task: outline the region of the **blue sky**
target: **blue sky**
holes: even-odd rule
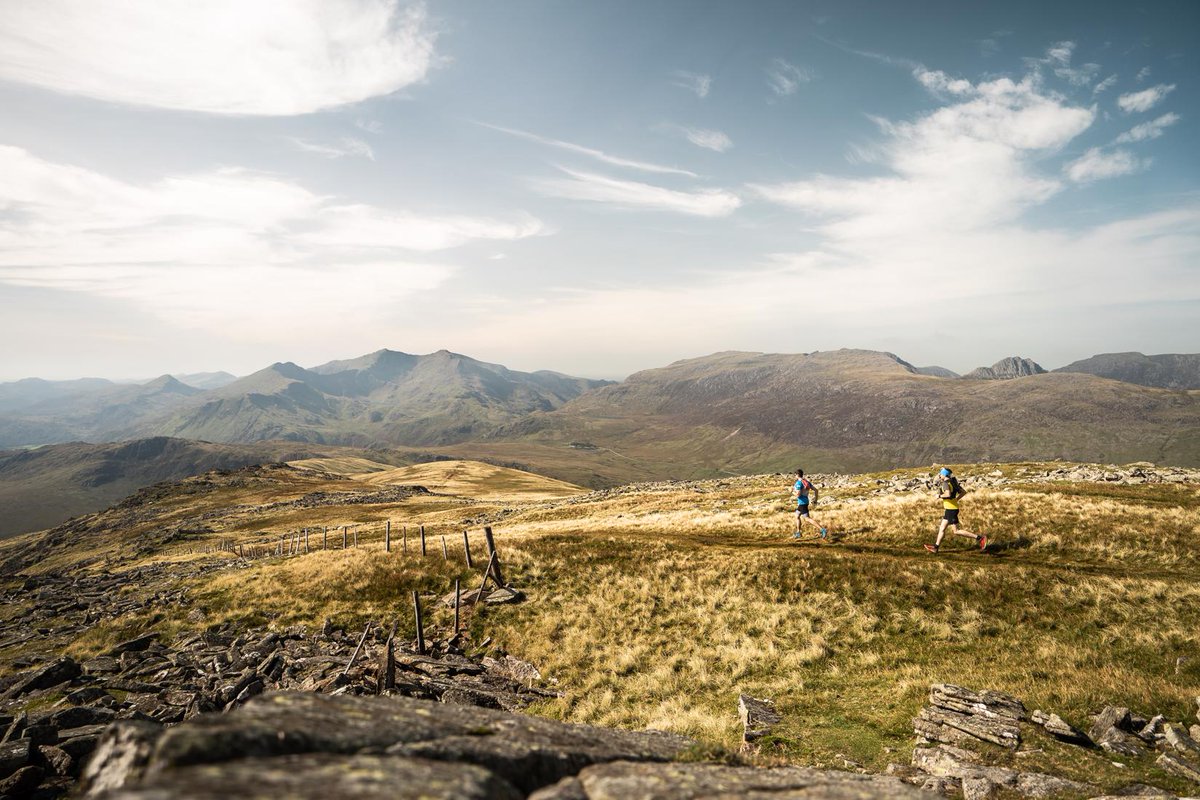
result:
[[[447,348],[511,366],[609,378],[722,349],[797,352],[850,347],[891,350],[911,361],[964,371],[1018,353],[1053,367],[1102,351],[1194,352],[1200,349],[1200,174],[1196,38],[1200,9],[1196,3],[428,2],[98,3],[0,0],[0,334],[6,343],[0,378],[150,375],[220,369],[244,373],[280,359],[310,365],[386,347],[418,353]]]

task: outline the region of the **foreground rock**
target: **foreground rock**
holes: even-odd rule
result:
[[[914,721],[914,730],[924,741],[956,744],[984,741],[1016,749],[1020,742],[1020,722],[1028,717],[1023,704],[1012,696],[996,691],[976,691],[949,684],[935,684],[930,688],[929,703]]]
[[[891,777],[789,767],[763,769],[702,764],[647,764],[611,763],[586,768],[578,775],[530,795],[530,800],[629,800],[636,798],[659,800],[697,800],[715,798],[809,798],[824,800],[855,800],[871,798],[897,798],[901,800],[937,797]]]
[[[893,778],[790,768],[767,770],[706,764],[666,764],[693,744],[685,737],[659,732],[631,732],[560,723],[491,709],[453,706],[409,698],[334,697],[309,693],[279,693],[257,697],[230,713],[204,715],[164,731],[130,729],[127,722],[108,729],[83,777],[83,797],[111,800],[148,800],[162,798],[226,798],[232,795],[308,798],[560,798],[662,798],[666,800],[720,796],[755,796],[756,792],[816,798],[918,798],[930,796]]]

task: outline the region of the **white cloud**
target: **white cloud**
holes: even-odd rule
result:
[[[612,155],[599,150],[560,140],[545,137],[525,131],[479,122],[478,124],[484,127],[569,152],[584,155],[607,164],[655,174],[671,174],[695,178],[699,177],[695,172]]]
[[[1042,58],[1027,58],[1023,60],[1032,71],[1038,71],[1043,67],[1047,67],[1058,77],[1067,81],[1075,86],[1083,86],[1091,83],[1099,72],[1101,68],[1099,64],[1088,63],[1078,66],[1072,66],[1071,62],[1076,48],[1076,43],[1072,41],[1060,41],[1050,46]]]
[[[912,72],[918,81],[930,91],[955,95],[965,95],[971,93],[974,89],[973,85],[965,79],[953,79],[941,71],[927,69],[923,67],[918,67]]]
[[[374,135],[378,135],[382,133],[384,129],[382,122],[372,119],[360,119],[355,120],[354,125],[361,130]]]
[[[1112,74],[1096,84],[1093,88],[1093,95],[1097,95],[1105,91],[1113,86],[1117,82],[1118,78],[1117,74]]]
[[[1149,66],[1145,66],[1139,70],[1136,76],[1136,81],[1140,83],[1147,79],[1151,75],[1152,71]]]
[[[561,168],[568,178],[534,180],[533,184],[536,189],[550,196],[612,204],[628,208],[647,208],[705,217],[721,217],[729,215],[741,205],[741,200],[734,194],[725,190],[707,189],[692,192],[675,190],[643,183],[621,180],[597,174]]]
[[[733,146],[733,142],[727,134],[717,130],[686,128],[680,129],[685,137],[693,144],[699,147],[717,152],[725,152]]]
[[[328,312],[330,308],[382,306],[443,282],[454,269],[413,260],[413,255],[456,247],[477,240],[513,240],[543,233],[541,222],[524,215],[510,221],[460,216],[428,216],[344,203],[273,176],[232,169],[168,177],[147,185],[128,184],[86,169],[44,161],[19,148],[0,146],[0,277],[0,283],[67,290],[129,300],[154,313],[199,324],[227,326],[236,315],[252,312],[257,324]]]
[[[1084,155],[1066,165],[1064,171],[1073,182],[1082,183],[1130,174],[1138,171],[1148,164],[1127,151],[1117,150],[1106,152],[1096,146],[1086,151]]]
[[[111,3],[40,0],[34,3],[6,2],[0,31],[0,78],[111,102],[222,114],[257,115],[297,115],[335,107],[394,92],[423,80],[434,63],[435,37],[422,4],[403,6],[395,0],[264,0],[248,3],[231,0],[139,0]]]
[[[1160,84],[1153,87],[1137,92],[1123,94],[1119,96],[1117,103],[1120,109],[1126,113],[1145,112],[1152,108],[1164,99],[1169,93],[1175,89],[1175,85]]]
[[[795,182],[750,187],[764,198],[810,213],[821,221],[818,230],[840,242],[860,238],[867,241],[893,236],[935,236],[946,232],[988,228],[1017,218],[1024,211],[1061,190],[1061,182],[1039,175],[1034,166],[1039,156],[1058,150],[1093,123],[1094,110],[1067,105],[1060,97],[1042,92],[1034,75],[1016,83],[1007,77],[964,86],[930,71],[914,73],[919,81],[935,90],[954,88],[955,100],[911,122],[877,121],[886,138],[872,153],[891,173],[864,179],[821,176]]]
[[[810,81],[812,77],[808,71],[781,58],[774,58],[766,70],[768,85],[777,96],[787,96],[795,93],[801,85]]]
[[[374,151],[366,141],[353,137],[343,137],[336,143],[329,144],[309,141],[295,137],[287,137],[287,141],[298,150],[322,156],[326,158],[335,159],[351,156],[363,157],[375,161]]]
[[[1166,128],[1178,122],[1181,118],[1177,113],[1171,112],[1150,121],[1135,126],[1128,131],[1119,135],[1115,141],[1119,143],[1129,143],[1155,139],[1161,136]]]
[[[678,86],[694,93],[699,99],[705,99],[710,93],[712,82],[710,75],[679,70],[673,73],[673,85]]]

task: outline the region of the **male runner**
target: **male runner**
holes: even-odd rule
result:
[[[802,539],[802,524],[806,523],[818,529],[820,538],[825,539],[828,533],[827,529],[810,516],[810,507],[816,504],[819,494],[817,487],[804,477],[803,469],[797,469],[797,478],[792,489],[792,497],[797,501],[796,520],[796,531],[793,535],[793,539]]]
[[[959,500],[966,493],[949,468],[942,468],[938,473],[939,497],[943,503],[943,515],[934,544],[924,544],[925,549],[932,553],[938,553],[947,528],[953,534],[974,539],[981,551],[985,549],[988,541],[986,536],[974,533],[959,526]]]

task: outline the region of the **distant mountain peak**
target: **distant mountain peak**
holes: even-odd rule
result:
[[[1047,371],[1033,360],[1018,356],[1010,356],[997,362],[990,367],[979,367],[963,377],[969,379],[992,380],[1006,380],[1035,375],[1045,374]]]

